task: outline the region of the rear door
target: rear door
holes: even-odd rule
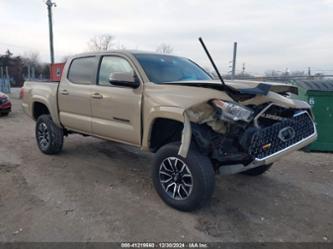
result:
[[[129,87],[117,86],[110,84],[108,79],[111,73],[120,72],[128,72],[137,74],[133,63],[125,57],[118,55],[107,55],[100,58],[100,65],[97,77],[97,84],[93,86],[91,103],[92,109],[92,131],[94,135],[109,139],[123,142],[135,145],[140,145],[141,141],[141,110],[142,84],[138,88],[134,89]]]
[[[59,86],[58,95],[59,114],[61,123],[68,129],[75,131],[91,134],[92,130],[91,125],[91,118],[92,114],[91,107],[91,99],[92,85],[96,83],[96,76],[98,64],[98,60],[96,56],[88,56],[86,57],[81,57],[73,59],[69,67],[67,75],[64,75]]]

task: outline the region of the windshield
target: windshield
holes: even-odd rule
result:
[[[151,82],[157,83],[161,83],[177,81],[185,81],[208,80],[213,79],[201,68],[190,60],[185,58],[167,55],[149,54],[135,54],[136,59],[137,59],[143,68],[147,76]]]

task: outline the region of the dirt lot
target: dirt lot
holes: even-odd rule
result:
[[[301,152],[294,153],[277,163],[266,175],[254,178],[242,176],[217,177],[217,187],[212,201],[207,207],[192,213],[183,213],[167,207],[160,199],[153,188],[150,176],[151,155],[141,153],[136,149],[92,138],[75,135],[66,138],[63,153],[56,156],[48,156],[41,154],[37,148],[34,137],[34,122],[22,113],[19,100],[14,99],[14,111],[8,117],[0,117],[0,241],[193,241],[308,241],[333,241],[333,154],[308,154]]]

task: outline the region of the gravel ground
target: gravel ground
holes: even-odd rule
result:
[[[333,241],[333,154],[296,152],[280,161],[264,176],[254,177],[239,176],[216,177],[217,184],[214,196],[210,204],[202,209],[192,213],[182,213],[166,206],[157,195],[152,185],[150,173],[151,154],[144,154],[133,148],[93,138],[73,135],[65,139],[64,152],[56,156],[44,156],[37,148],[34,137],[34,122],[22,113],[19,100],[13,99],[13,112],[7,117],[0,117],[0,241],[163,241],[206,241],[242,242],[265,241],[312,242]]]

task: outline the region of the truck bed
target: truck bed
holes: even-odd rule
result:
[[[25,81],[23,87],[23,93],[22,104],[24,112],[33,118],[33,108],[35,108],[34,103],[39,103],[46,106],[50,112],[51,115],[55,123],[60,124],[58,116],[57,92],[58,91],[59,81]]]

